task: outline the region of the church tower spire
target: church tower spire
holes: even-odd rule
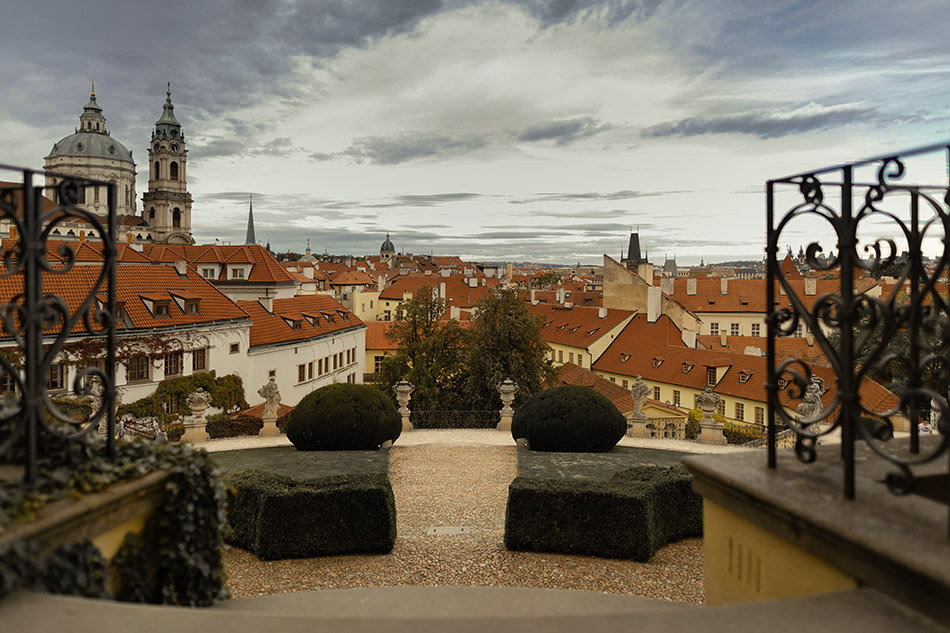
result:
[[[247,229],[245,245],[251,245],[256,244],[255,232],[253,215],[252,196],[251,193],[249,200],[249,208]]]
[[[187,189],[187,151],[181,125],[175,117],[169,81],[162,115],[155,123],[149,149],[149,172],[148,191],[143,195],[144,219],[151,229],[153,241],[160,243],[193,244],[191,217],[192,198]]]

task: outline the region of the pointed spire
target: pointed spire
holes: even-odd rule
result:
[[[249,210],[247,230],[245,245],[251,245],[256,244],[256,240],[255,233],[253,216],[252,197],[252,193],[249,198]]]
[[[94,75],[92,76],[91,85],[92,83],[91,90],[91,97],[95,98],[95,82]]]
[[[174,106],[171,100],[171,95],[170,82],[167,83],[166,100],[163,106],[163,112],[160,118],[156,122],[155,134],[159,136],[179,138],[182,137],[181,132],[181,125],[176,118],[174,114]]]
[[[106,133],[105,118],[102,113],[102,107],[97,103],[96,98],[94,79],[93,77],[89,103],[85,105],[82,113],[80,116],[80,124],[79,131]]]

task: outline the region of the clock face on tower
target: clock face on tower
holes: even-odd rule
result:
[[[154,151],[159,152],[157,151],[161,151],[162,147],[159,141],[154,144]]]
[[[177,152],[179,149],[180,148],[178,143],[174,143],[174,142],[170,144],[170,149]]]

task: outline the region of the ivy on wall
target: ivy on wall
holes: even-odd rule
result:
[[[165,404],[176,397],[179,405],[179,415],[187,415],[192,413],[187,403],[187,397],[200,387],[211,394],[213,406],[227,411],[248,408],[248,404],[245,399],[243,382],[240,376],[233,374],[217,377],[215,371],[210,371],[161,381],[153,394],[134,402],[120,405],[117,410],[118,415],[130,415],[136,418],[156,417],[163,426],[171,422],[173,416],[165,412]]]
[[[206,607],[216,599],[226,598],[221,552],[227,524],[224,511],[225,493],[217,479],[214,465],[205,451],[196,451],[189,445],[167,444],[159,445],[138,439],[118,443],[115,458],[106,458],[103,441],[91,438],[92,459],[82,450],[64,448],[55,464],[49,458],[40,461],[36,486],[28,487],[19,481],[0,482],[0,532],[9,521],[34,521],[37,510],[50,501],[101,491],[111,484],[137,478],[154,471],[169,470],[162,505],[149,517],[142,535],[128,537],[111,564],[117,580],[116,598],[122,600]],[[34,543],[15,542],[0,549],[0,597],[18,589],[35,589],[74,595],[105,597],[108,573],[101,554],[89,541],[64,546],[43,557]]]

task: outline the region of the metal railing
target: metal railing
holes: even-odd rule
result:
[[[36,481],[38,459],[56,456],[63,443],[87,443],[101,423],[106,434],[108,454],[114,453],[115,409],[115,305],[116,285],[117,185],[111,183],[50,172],[39,172],[0,165],[0,181],[9,181],[0,187],[0,218],[17,240],[3,245],[1,277],[6,277],[0,308],[0,368],[16,393],[15,401],[0,412],[0,462],[22,463],[26,483]],[[78,336],[103,337],[105,354],[103,367],[89,366],[77,371],[70,390],[75,396],[92,396],[96,376],[101,386],[101,406],[88,422],[75,420],[63,413],[51,399],[49,387],[51,367],[60,360],[68,339]],[[57,229],[73,225],[100,243],[101,263],[83,264],[85,283],[72,284],[69,276],[75,265],[78,242],[61,241],[53,246]],[[83,208],[81,201],[105,191],[107,216],[103,218]],[[51,287],[60,289],[60,295],[47,290]],[[5,178],[4,172],[18,172]]]
[[[799,174],[767,182],[767,216],[768,394],[768,467],[776,468],[776,431],[783,423],[796,434],[795,450],[801,462],[815,461],[817,438],[840,428],[845,498],[855,498],[855,441],[860,439],[894,467],[886,482],[894,494],[923,493],[933,499],[950,499],[950,474],[920,476],[915,469],[950,452],[950,413],[945,396],[950,379],[950,308],[945,286],[950,264],[950,185],[947,181],[950,162],[950,144],[942,144]],[[834,397],[813,376],[810,364],[799,358],[777,358],[775,339],[794,335],[800,324],[811,332],[835,372]],[[803,263],[819,277],[837,279],[835,291],[821,294],[781,272],[782,245],[796,239],[808,239]],[[875,407],[867,388],[871,377],[884,382],[898,396],[894,405],[884,412]],[[884,272],[897,278],[894,286],[879,296],[866,291],[870,285],[861,281],[866,274]],[[933,405],[936,436],[922,442],[917,425]],[[779,397],[784,389],[803,401],[796,416],[780,404]],[[859,422],[863,415],[884,421],[885,434]],[[909,184],[905,178],[910,172],[942,184]],[[909,422],[909,438],[894,437],[900,422]],[[944,490],[942,495],[931,494],[935,487]]]

